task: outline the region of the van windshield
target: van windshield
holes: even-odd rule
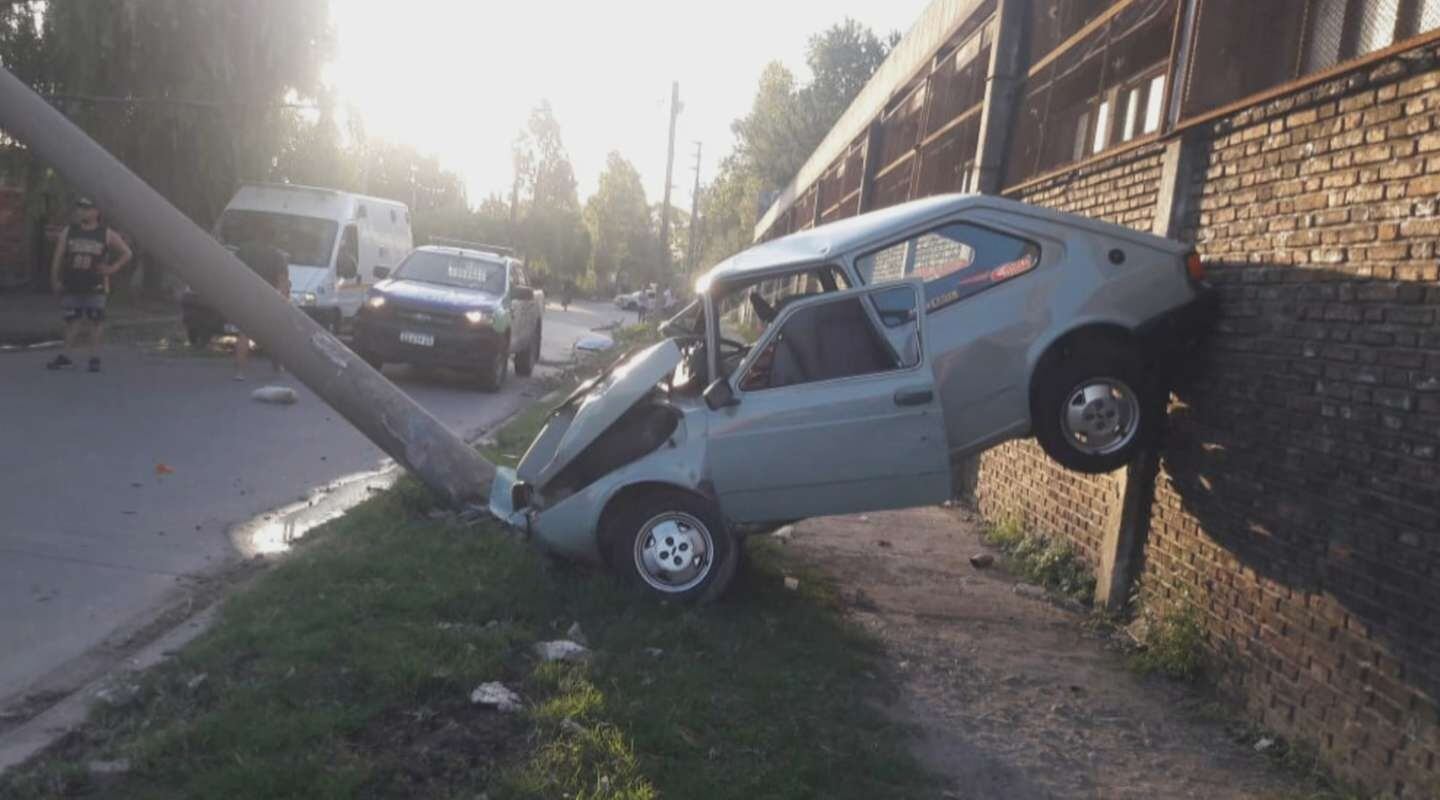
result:
[[[218,233],[222,243],[234,247],[259,239],[261,227],[268,225],[274,236],[274,245],[287,253],[291,264],[301,266],[324,267],[329,265],[338,227],[337,221],[320,218],[250,210],[228,209],[221,216]]]
[[[476,290],[501,296],[506,290],[506,266],[502,263],[422,250],[412,252],[396,270],[394,278]]]

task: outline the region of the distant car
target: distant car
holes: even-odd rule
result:
[[[380,281],[369,291],[358,317],[355,345],[359,354],[377,369],[390,362],[453,368],[478,373],[486,389],[496,390],[504,383],[512,356],[516,374],[529,375],[540,358],[543,329],[544,294],[527,283],[520,261],[500,254],[457,247],[425,246],[415,250],[392,272],[378,267],[374,274]]]
[[[920,200],[815,228],[751,248],[714,267],[697,282],[697,299],[661,328],[670,338],[621,360],[559,405],[514,472],[501,472],[491,493],[492,511],[531,532],[546,547],[569,556],[602,562],[659,597],[704,601],[720,594],[736,569],[740,532],[808,517],[940,503],[952,497],[952,464],[1002,442],[1032,434],[1051,457],[1073,470],[1102,473],[1125,465],[1152,440],[1164,413],[1166,369],[1202,332],[1214,301],[1199,260],[1186,246],[1134,230],[994,197],[949,195]]]

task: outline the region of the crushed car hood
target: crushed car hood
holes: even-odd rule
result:
[[[517,468],[519,478],[541,488],[673,370],[682,359],[680,348],[670,339],[651,346],[617,362],[615,366],[592,382],[581,386],[558,410],[527,452]]]

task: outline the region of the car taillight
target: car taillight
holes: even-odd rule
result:
[[[1206,281],[1207,277],[1205,266],[1198,253],[1192,251],[1186,255],[1186,262],[1185,260],[1187,274],[1191,281],[1197,283],[1202,283]]]

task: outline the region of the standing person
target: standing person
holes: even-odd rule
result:
[[[79,197],[76,202],[78,221],[66,227],[57,240],[51,264],[51,283],[53,291],[60,295],[64,323],[64,350],[46,365],[48,369],[57,370],[74,366],[68,353],[75,348],[83,327],[88,334],[90,357],[87,364],[89,372],[99,372],[101,368],[100,349],[103,343],[103,327],[109,276],[124,268],[132,258],[131,249],[115,231],[101,224],[99,210],[88,197]]]
[[[570,304],[574,290],[574,281],[567,279],[563,282],[561,299],[562,309],[567,311]]]
[[[288,255],[274,245],[274,230],[270,224],[262,220],[253,227],[251,239],[240,245],[236,252],[238,258],[284,297],[289,298],[290,284],[288,270]],[[250,351],[249,337],[244,331],[237,331],[235,347],[236,381],[246,380],[245,371]],[[272,367],[277,373],[280,369],[279,364],[271,357]]]

